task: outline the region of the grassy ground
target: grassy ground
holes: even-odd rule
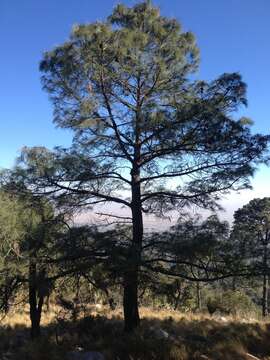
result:
[[[261,359],[270,359],[270,323],[259,321],[228,318],[213,318],[202,314],[194,315],[162,310],[154,310],[146,308],[141,309],[142,324],[140,329],[133,335],[123,334],[123,323],[121,310],[110,312],[105,310],[98,312],[89,309],[89,313],[85,313],[79,320],[75,321],[63,316],[59,308],[55,308],[50,312],[44,314],[42,320],[43,326],[41,339],[35,342],[29,341],[29,323],[27,310],[21,313],[14,312],[1,321],[0,334],[0,359],[41,360],[64,360],[66,352],[79,347],[84,349],[102,352],[107,360],[185,360],[194,359],[231,360],[252,359],[248,353]]]

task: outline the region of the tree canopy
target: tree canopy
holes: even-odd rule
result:
[[[262,199],[255,198],[241,208],[236,211],[234,215],[234,224],[232,234],[232,238],[234,242],[235,251],[245,264],[253,269],[253,273],[259,275],[263,278],[262,310],[263,317],[268,314],[268,307],[269,257],[270,231],[270,198],[260,198]]]

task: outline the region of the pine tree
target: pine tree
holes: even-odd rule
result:
[[[28,173],[36,173],[35,184],[61,200],[62,205],[66,203],[85,208],[100,204],[116,203],[128,209],[132,228],[125,268],[123,272],[125,330],[130,332],[139,325],[138,298],[138,277],[143,255],[144,228],[143,214],[162,216],[171,210],[180,210],[194,204],[204,208],[213,209],[221,195],[228,190],[242,189],[249,186],[249,176],[253,174],[256,163],[264,157],[269,137],[251,134],[249,119],[235,119],[233,115],[242,105],[246,105],[246,86],[238,73],[226,73],[211,82],[194,81],[192,75],[198,69],[199,53],[193,33],[182,31],[179,21],[162,16],[157,8],[147,1],[129,7],[118,4],[107,21],[75,26],[69,40],[45,54],[40,66],[44,88],[49,94],[54,106],[54,121],[56,125],[74,132],[73,146],[69,149],[58,148],[54,153],[42,148],[24,150],[22,159],[28,167]]]
[[[268,314],[268,303],[269,281],[269,255],[270,233],[270,198],[263,198],[261,199],[253,199],[246,205],[236,211],[234,215],[234,225],[232,233],[232,240],[234,240],[236,252],[238,252],[237,256],[245,262],[246,266],[250,268],[250,273],[256,275],[261,275],[262,279],[263,279],[262,284],[263,291],[262,296],[262,315],[265,316]]]

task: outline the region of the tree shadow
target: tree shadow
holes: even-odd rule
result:
[[[270,355],[269,337],[270,333],[270,324],[256,323],[241,323],[234,321],[223,323],[213,319],[202,319],[198,320],[183,318],[177,320],[171,317],[160,319],[148,317],[142,319],[140,328],[131,334],[125,334],[123,320],[119,315],[108,318],[104,316],[88,316],[77,321],[67,320],[52,323],[42,327],[42,336],[34,341],[30,341],[30,330],[26,326],[20,325],[14,327],[4,326],[0,327],[1,342],[0,347],[1,359],[40,360],[64,360],[67,352],[80,348],[86,351],[98,351],[104,353],[105,359],[112,360],[177,360],[204,359],[220,360],[247,359],[246,354],[250,353],[262,359]]]

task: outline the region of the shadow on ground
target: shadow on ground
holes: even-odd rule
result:
[[[135,334],[129,335],[123,333],[123,320],[119,317],[108,318],[102,316],[86,317],[78,321],[61,321],[42,328],[42,335],[40,339],[35,341],[29,340],[29,329],[23,326],[16,326],[12,328],[8,326],[0,327],[0,359],[41,360],[65,360],[67,352],[79,347],[89,351],[99,351],[104,354],[106,360],[184,360],[195,359],[230,360],[253,359],[247,356],[247,352],[261,359],[270,359],[270,324],[254,323],[250,324],[233,322],[223,323],[211,319],[197,320],[180,319],[176,321],[171,317],[162,320],[151,318],[143,319],[141,327]]]

